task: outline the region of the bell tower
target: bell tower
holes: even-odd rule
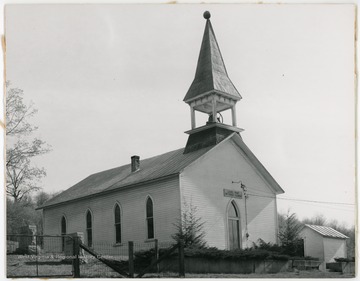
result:
[[[210,20],[211,14],[207,10],[203,15],[206,20],[205,28],[196,70],[195,77],[183,101],[190,106],[191,116],[191,130],[186,132],[189,136],[184,152],[187,153],[216,144],[220,142],[232,133],[240,133],[244,129],[237,128],[236,117],[236,103],[242,98],[228,76],[225,66]],[[208,123],[200,127],[196,127],[196,112],[204,113],[209,115]],[[232,124],[224,124],[218,115],[225,110],[231,110]]]

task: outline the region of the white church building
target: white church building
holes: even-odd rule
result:
[[[128,164],[91,175],[84,179],[50,200],[39,208],[43,210],[44,234],[51,235],[79,232],[84,232],[84,242],[90,246],[100,243],[108,243],[118,247],[130,241],[142,243],[150,241],[168,242],[173,241],[171,237],[176,230],[174,224],[178,221],[185,206],[190,204],[197,208],[196,216],[204,223],[205,240],[208,246],[224,249],[235,249],[249,247],[260,238],[266,242],[277,243],[278,228],[276,196],[284,191],[246,145],[240,134],[243,130],[236,126],[236,103],[242,98],[228,76],[210,20],[210,12],[204,12],[206,24],[201,46],[195,77],[184,99],[191,109],[191,129],[186,132],[189,136],[185,147],[143,160],[138,156],[131,157]],[[209,120],[205,125],[197,126],[195,118],[197,111],[209,115]],[[221,113],[226,110],[231,110],[232,124],[222,123]],[[257,190],[258,197],[250,194],[251,189]]]

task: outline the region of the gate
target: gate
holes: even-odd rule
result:
[[[67,236],[43,235],[25,235],[11,234],[7,236],[7,278],[34,277],[69,277],[73,276],[73,270],[72,257],[66,254],[66,242],[72,248],[72,238]]]
[[[109,278],[142,278],[146,273],[146,277],[157,277],[160,273],[164,276],[173,277],[184,277],[185,274],[184,265],[183,243],[159,243],[156,239],[152,241],[144,243],[135,243],[131,241],[115,247],[111,244],[107,243],[92,243],[92,248],[80,242],[76,247],[78,251],[83,250],[83,255],[79,255],[79,260],[73,264],[78,264],[78,269],[73,269],[79,274],[78,277],[82,277],[89,278],[93,277],[102,278],[108,277]],[[162,265],[160,262],[167,258],[174,258],[179,260],[179,267],[171,268]]]

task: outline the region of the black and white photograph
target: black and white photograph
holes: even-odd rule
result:
[[[13,278],[355,278],[356,234],[356,4],[133,4],[5,4],[4,9],[4,32],[3,45],[5,62],[4,111],[5,148],[4,165],[6,277]]]

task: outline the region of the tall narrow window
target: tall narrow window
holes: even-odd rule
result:
[[[228,213],[228,224],[229,240],[229,244],[230,250],[237,249],[241,248],[240,247],[240,218],[236,204],[233,200],[229,206]]]
[[[88,210],[86,216],[86,225],[87,241],[87,245],[90,247],[92,247],[92,216],[90,210]]]
[[[153,203],[151,199],[152,198],[148,198],[146,204],[146,212],[147,230],[147,238],[150,239],[154,238],[154,226],[153,209]]]
[[[62,216],[61,223],[61,235],[63,236],[62,239],[62,251],[66,250],[65,249],[65,237],[64,237],[66,233],[66,220],[64,216]]]
[[[121,212],[120,208],[118,204],[116,204],[114,212],[115,218],[115,242],[117,243],[121,243]]]

